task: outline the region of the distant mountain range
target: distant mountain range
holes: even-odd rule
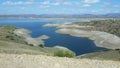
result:
[[[0,18],[12,18],[10,17],[15,18],[120,18],[120,13],[110,13],[108,14],[97,14],[99,15],[95,14],[40,14],[42,15],[29,14],[15,15],[0,15]]]

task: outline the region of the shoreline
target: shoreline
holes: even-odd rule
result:
[[[119,40],[120,42],[120,38],[119,37],[109,33],[100,31],[90,30],[83,30],[84,27],[84,29],[87,28],[85,29],[90,28],[94,28],[94,26],[82,26],[72,23],[60,23],[62,24],[58,23],[54,23],[56,24],[45,24],[44,27],[49,27],[47,28],[51,27],[55,27],[59,29],[54,32],[62,34],[68,34],[72,36],[79,37],[85,37],[91,40],[93,40],[96,45],[96,46],[101,47],[107,48],[110,49],[119,49],[120,47],[119,43],[120,44]]]
[[[31,32],[29,30],[25,29],[21,29],[23,28],[14,30],[14,34],[16,34],[16,35],[24,38],[24,42],[25,40],[27,44],[35,46],[44,45],[44,43],[45,45],[44,40],[49,38],[49,36],[45,35],[41,35],[41,36],[36,38],[32,38],[30,35]]]

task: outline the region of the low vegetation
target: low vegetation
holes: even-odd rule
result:
[[[42,44],[38,45],[38,46],[43,48],[44,46],[45,45]]]
[[[54,51],[54,56],[63,57],[67,57],[72,58],[70,57],[75,57],[75,53],[69,50],[59,50],[55,52]]]
[[[42,48],[40,47],[30,46],[23,44],[11,42],[5,41],[0,41],[0,53],[13,54],[31,54],[40,55],[38,54],[47,55],[54,55],[54,51],[57,51],[57,49],[53,48],[46,48],[48,47]]]
[[[54,56],[58,56],[58,52],[62,52],[62,54],[60,55],[63,55],[58,57],[74,57],[74,52],[73,52],[69,50],[60,50],[56,48],[48,47],[41,48],[41,47],[34,46],[30,46],[23,44],[11,42],[5,41],[1,41],[0,39],[0,53],[11,54],[25,54],[38,55],[45,55]]]
[[[13,33],[15,32],[13,32],[16,28],[17,30],[17,27],[11,26],[0,26],[0,40],[6,41],[19,43],[26,44],[24,40],[24,38],[20,37]]]

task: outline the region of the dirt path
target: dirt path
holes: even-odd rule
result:
[[[7,54],[0,54],[0,68],[120,68],[120,62],[116,61],[105,61],[95,60],[83,59],[79,59],[65,58],[53,57],[49,56],[37,55],[23,55]]]

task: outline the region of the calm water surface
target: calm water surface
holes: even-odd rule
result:
[[[96,47],[94,43],[92,43],[94,42],[86,38],[80,38],[67,35],[66,35],[55,33],[56,28],[44,28],[43,25],[48,23],[63,22],[77,22],[82,20],[58,20],[60,19],[52,20],[36,19],[14,19],[16,18],[12,19],[13,18],[9,19],[3,19],[5,18],[1,19],[0,20],[0,25],[10,25],[19,27],[27,29],[31,31],[32,31],[31,36],[34,37],[39,37],[41,35],[48,35],[50,38],[46,40],[45,41],[45,46],[50,47],[52,47],[58,45],[66,47],[73,51],[78,55],[87,53],[92,52],[97,50],[101,50],[105,48]]]

